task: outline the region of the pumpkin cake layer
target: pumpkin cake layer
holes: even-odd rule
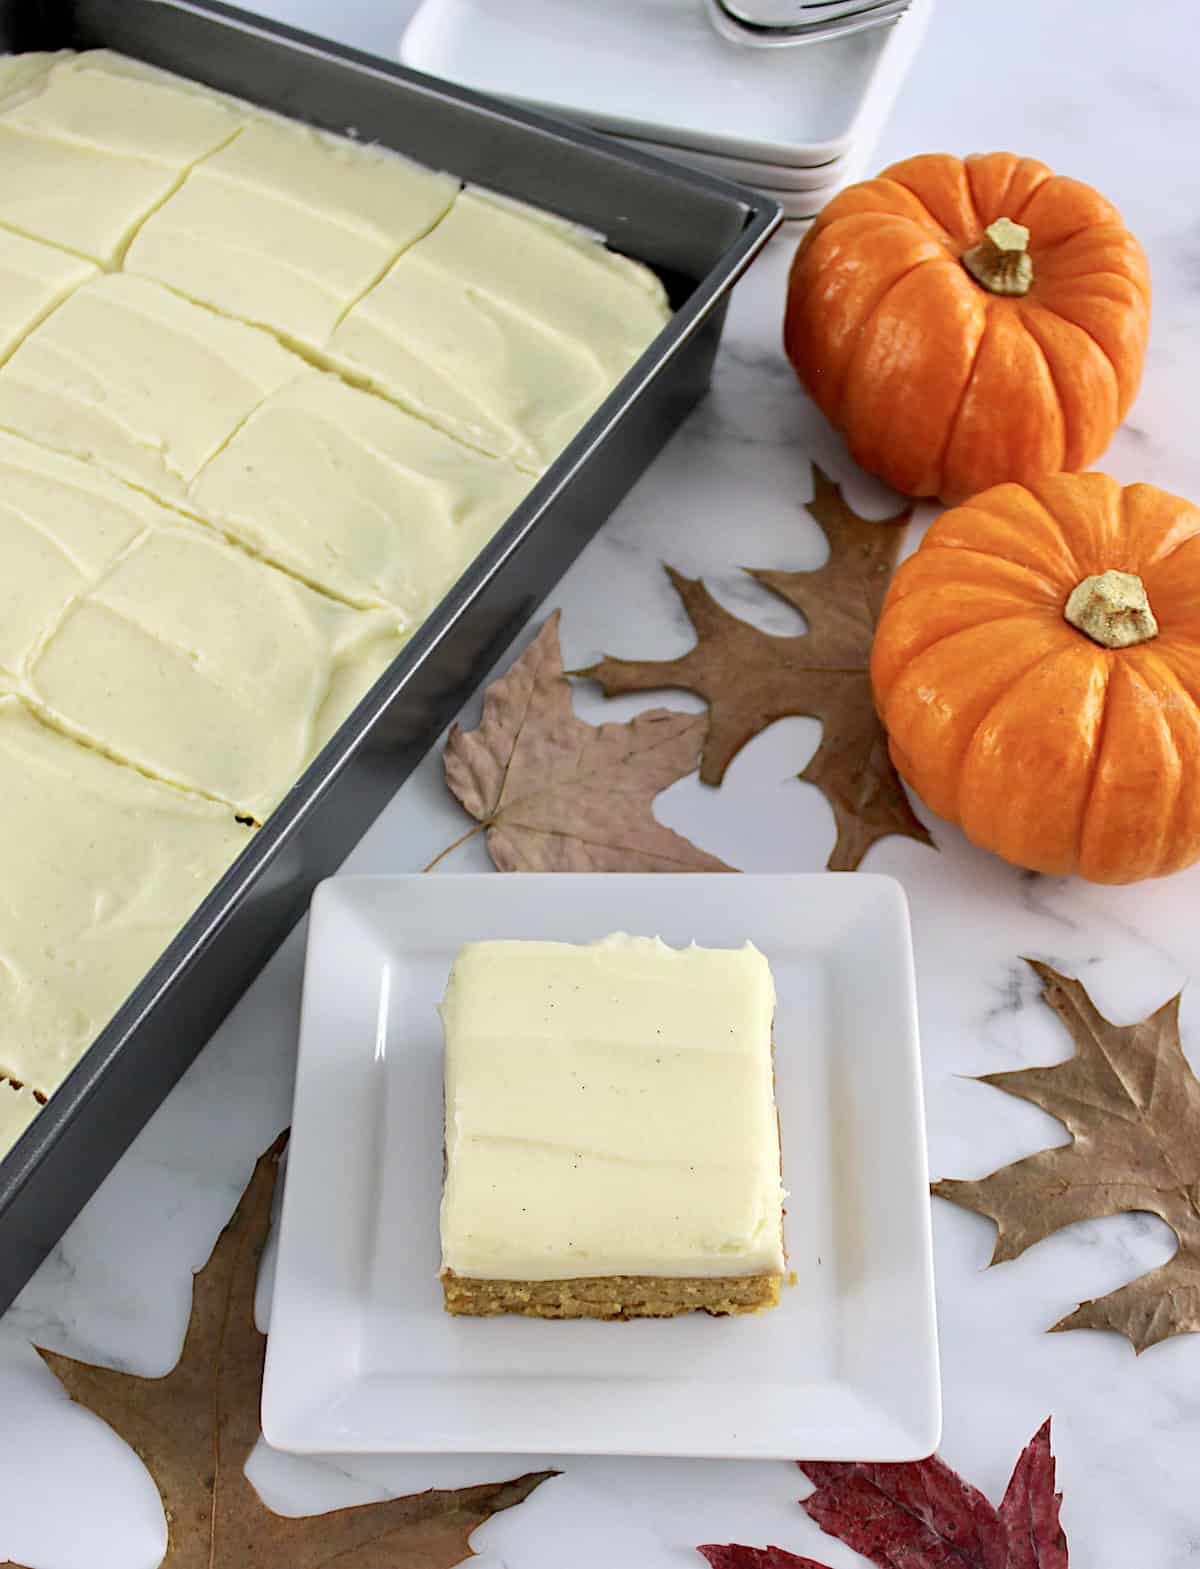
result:
[[[656,939],[615,935],[597,943],[483,942],[467,945],[456,958],[442,1007],[445,1035],[446,1173],[441,1212],[442,1280],[448,1312],[608,1318],[667,1316],[702,1308],[718,1313],[751,1311],[775,1303],[784,1266],[779,1139],[772,1070],[773,983],[765,959],[749,944],[740,950],[672,949]]]
[[[42,1103],[31,1089],[12,1080],[0,1077],[0,1158],[10,1148],[29,1125],[40,1110]]]
[[[153,781],[80,745],[40,722],[19,698],[0,696],[0,867],[0,1075],[51,1093],[251,836],[228,809]]]
[[[756,1311],[778,1305],[781,1276],[773,1275],[662,1278],[624,1275],[587,1277],[549,1281],[461,1279],[448,1273],[443,1276],[444,1304],[450,1314],[466,1316],[492,1316],[507,1314],[556,1319],[585,1318],[620,1320],[643,1317],[673,1317],[694,1310],[721,1316]]]

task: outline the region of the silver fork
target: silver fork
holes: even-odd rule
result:
[[[710,21],[718,33],[731,41],[751,47],[766,48],[791,47],[848,35],[896,23],[910,7],[912,0],[704,0]]]

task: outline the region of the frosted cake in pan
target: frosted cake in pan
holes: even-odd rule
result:
[[[218,877],[426,616],[663,325],[669,309],[657,278],[561,220],[475,190],[387,151],[319,132],[107,51],[0,57],[0,764],[6,812],[0,830],[0,1155],[54,1089]]]

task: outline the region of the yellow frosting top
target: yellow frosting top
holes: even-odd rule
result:
[[[106,759],[38,722],[19,699],[0,695],[0,867],[0,1074],[47,1093],[53,1090],[250,837],[227,809],[169,788]]]
[[[212,531],[183,520],[145,534],[85,597],[74,604],[30,666],[27,689],[39,706],[70,732],[168,782],[210,796],[260,821],[265,818],[403,645],[390,616],[339,605],[236,549]]]
[[[649,270],[611,252],[570,223],[470,189],[460,195],[443,221],[402,255],[386,276],[349,313],[330,341],[331,358],[392,398],[472,445],[538,471],[551,461],[659,331],[670,314],[662,285]]]
[[[150,277],[227,314],[276,330],[286,338],[314,350],[322,348],[346,311],[368,290],[403,250],[436,224],[453,202],[459,183],[401,158],[286,122],[257,119],[226,146],[193,169],[178,191],[142,227],[127,252],[124,270]]]
[[[4,224],[108,265],[115,263],[137,227],[170,193],[192,162],[214,151],[237,132],[246,115],[214,95],[180,91],[149,75],[108,69],[104,56],[80,55],[54,61],[43,56],[33,65],[12,64],[8,92],[0,76],[0,189]]]
[[[56,627],[74,598],[87,591],[136,538],[167,516],[149,500],[90,465],[76,462],[0,432],[0,641],[0,673],[11,681],[24,679],[30,658]]]
[[[509,463],[472,451],[384,400],[345,385],[332,375],[310,370],[269,397],[201,473],[189,492],[190,507],[329,593],[355,604],[389,606],[407,628],[419,623],[521,500],[534,481]]]
[[[94,265],[80,257],[30,239],[0,227],[0,365],[32,329],[72,292],[96,273]]]
[[[355,609],[319,594],[206,529],[82,463],[0,436],[0,677],[54,725],[168,783],[212,797],[261,821],[269,812],[404,643],[392,614]]]
[[[270,334],[211,312],[145,279],[114,273],[82,286],[25,340],[0,371],[0,424],[33,442],[78,456],[222,529],[310,584],[353,605],[387,608],[402,630],[418,624],[525,495],[534,479],[514,465],[465,446],[387,400],[356,389],[283,348]]]
[[[443,1268],[474,1278],[539,1280],[610,1275],[714,1276],[783,1272],[782,1191],[772,1063],[773,983],[766,960],[750,943],[738,950],[672,949],[656,939],[615,935],[584,947],[554,942],[485,941],[466,945],[455,961],[443,1002],[447,1169],[441,1213]]]
[[[182,499],[190,482],[269,393],[308,368],[267,334],[212,314],[147,281],[123,274],[101,276],[77,290],[22,342],[0,371],[0,425],[39,443],[95,462],[113,474],[166,499]]]

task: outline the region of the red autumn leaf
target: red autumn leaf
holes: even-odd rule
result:
[[[801,1505],[820,1527],[881,1569],[1068,1569],[1068,1546],[1058,1518],[1062,1497],[1054,1491],[1055,1470],[1048,1418],[1018,1459],[999,1509],[936,1456],[906,1464],[797,1462],[816,1489]],[[827,1569],[813,1560],[797,1557],[778,1548],[756,1549],[731,1545],[698,1549],[715,1569]]]
[[[817,1524],[883,1569],[1068,1569],[1067,1544],[1059,1523],[1060,1496],[1054,1492],[1054,1462],[1050,1449],[1050,1422],[1048,1418],[1019,1458],[999,1510],[937,1457],[909,1464],[799,1463],[817,1490],[801,1505]]]
[[[712,1569],[828,1569],[828,1565],[823,1565],[812,1559],[798,1556],[776,1546],[757,1548],[728,1544],[724,1545],[706,1544],[697,1549],[708,1561]]]
[[[1009,1533],[1009,1554],[1006,1569],[1067,1569],[1068,1560],[1066,1539],[1059,1520],[1062,1495],[1055,1492],[1055,1461],[1050,1449],[1050,1423],[1048,1419],[1018,1458],[999,1510]]]

